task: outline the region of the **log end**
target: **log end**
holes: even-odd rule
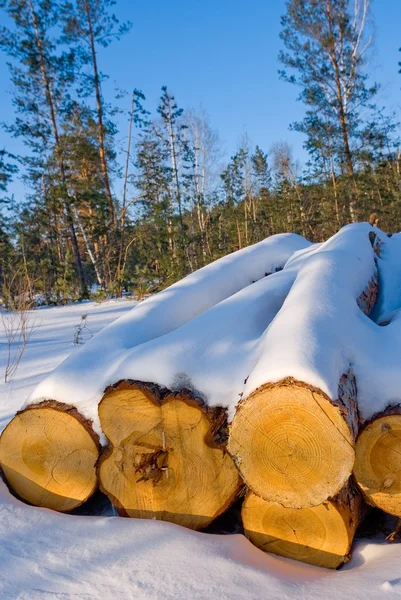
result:
[[[99,446],[97,438],[90,429],[89,425],[83,418],[79,418],[77,411],[71,407],[49,402],[30,407],[17,414],[3,431],[0,441],[0,463],[7,481],[19,497],[33,505],[48,508],[62,512],[68,512],[84,503],[94,492],[97,486],[96,465],[99,454]]]
[[[350,551],[355,528],[349,513],[338,508],[335,503],[328,501],[316,507],[303,509],[286,508],[271,502],[267,502],[250,492],[245,499],[242,510],[242,516],[245,533],[252,543],[264,551],[321,567],[336,569],[349,560]]]
[[[265,500],[298,509],[316,506],[336,495],[351,475],[355,455],[353,434],[339,407],[320,391],[293,380],[284,380],[276,384],[265,385],[257,390],[241,403],[231,425],[228,449],[249,488]]]
[[[389,414],[378,418],[371,422],[361,433],[356,444],[356,459],[354,469],[355,478],[368,503],[379,508],[388,513],[401,517],[401,414]]]
[[[132,383],[124,382],[107,391],[99,406],[99,415],[102,427],[110,442],[99,463],[99,476],[101,489],[106,493],[122,515],[139,518],[153,518],[170,521],[195,530],[203,529],[230,506],[237,496],[242,485],[232,460],[220,442],[216,426],[220,431],[224,424],[219,414],[218,423],[214,417],[216,413],[185,393],[160,395],[154,390]]]

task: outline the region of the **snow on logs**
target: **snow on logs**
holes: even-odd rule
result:
[[[17,494],[30,503],[63,511],[68,511],[78,506],[88,498],[97,486],[96,464],[99,454],[98,435],[103,443],[104,437],[99,421],[98,406],[105,388],[119,380],[116,369],[132,348],[173,331],[250,284],[283,267],[285,263],[294,252],[309,247],[310,243],[295,234],[280,234],[218,260],[141,303],[126,315],[103,330],[78,351],[74,353],[37,386],[23,410],[17,414],[4,431],[0,443],[0,462],[7,481]],[[215,427],[214,415],[206,411],[197,432]],[[227,484],[228,498],[238,483],[238,476],[231,467],[231,476],[235,483]],[[231,460],[217,447],[209,456],[220,456],[222,465]],[[207,507],[209,519],[225,507],[228,500],[224,500],[220,509]],[[192,519],[193,527],[200,527],[200,522]],[[187,412],[188,403],[184,401],[180,404]],[[171,467],[168,474],[172,477]]]
[[[76,352],[72,353],[66,360],[39,384],[29,398],[28,403],[33,404],[45,399],[55,400],[62,403],[74,405],[84,417],[92,421],[95,431],[102,436],[97,413],[97,407],[106,386],[116,383],[115,374],[116,366],[124,360],[126,355],[131,349],[175,330],[207,310],[268,274],[281,269],[294,252],[309,247],[311,243],[296,234],[279,234],[226,256],[189,275],[168,288],[144,300],[123,316],[101,331]]]
[[[279,310],[296,275],[285,270],[269,276],[227,299],[173,332],[133,349],[115,372],[123,381],[107,390],[99,406],[99,416],[102,429],[110,444],[101,457],[99,471],[100,486],[123,515],[166,519],[197,530],[203,528],[226,509],[238,496],[242,483],[234,464],[226,449],[230,403],[235,407],[246,375],[256,360],[260,338]],[[151,385],[139,381],[153,380]]]
[[[355,440],[359,427],[355,377],[350,365],[352,350],[352,337],[356,323],[372,310],[377,293],[376,253],[380,249],[375,234],[367,224],[357,224],[346,227],[320,247],[303,258],[296,279],[282,308],[265,334],[258,361],[248,377],[243,400],[239,403],[230,430],[228,449],[248,487],[265,501],[277,503],[287,508],[304,509],[315,507],[338,494],[351,476],[355,458]],[[285,268],[294,267],[299,259],[296,255]]]
[[[354,476],[368,503],[401,518],[401,371],[400,367],[401,347],[401,234],[395,234],[384,243],[380,263],[380,284],[381,292],[374,312],[376,321],[379,325],[375,340],[370,340],[366,346],[376,349],[364,356],[366,375],[361,382],[359,397],[364,399],[360,409],[369,409],[361,414],[365,420],[356,444],[356,459],[354,469]]]

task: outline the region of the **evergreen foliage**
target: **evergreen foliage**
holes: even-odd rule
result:
[[[305,119],[291,126],[303,133],[310,160],[303,172],[294,160],[288,143],[270,141],[270,148],[261,148],[244,138],[231,158],[224,164],[219,138],[205,115],[183,110],[169,89],[163,85],[156,115],[148,114],[144,93],[132,90],[122,163],[116,141],[125,133],[116,131],[116,99],[105,99],[98,50],[117,40],[131,28],[129,23],[120,24],[113,14],[112,0],[0,0],[0,13],[8,18],[0,28],[0,49],[8,57],[16,119],[6,129],[24,141],[24,155],[15,158],[0,150],[0,283],[6,304],[23,289],[32,302],[59,303],[87,296],[90,290],[103,294],[135,293],[140,297],[163,288],[217,258],[278,232],[297,232],[316,242],[325,239],[351,220],[368,220],[372,213],[379,213],[381,226],[390,232],[401,228],[401,157],[398,151],[398,124],[376,104],[377,87],[367,76],[369,38],[368,23],[369,0],[352,3],[342,0],[288,0],[282,23],[282,78],[300,86],[300,100],[306,106]],[[17,175],[25,183],[26,195],[20,198],[7,197],[7,184]]]

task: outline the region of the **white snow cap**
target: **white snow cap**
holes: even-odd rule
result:
[[[249,377],[244,392],[245,397],[266,382],[275,382],[289,376],[319,388],[335,400],[338,395],[338,384],[342,374],[352,368],[356,376],[358,395],[358,405],[361,417],[367,420],[390,405],[401,402],[401,312],[397,311],[386,315],[392,321],[387,327],[381,327],[361,311],[355,300],[364,290],[376,271],[376,262],[379,273],[379,295],[372,317],[381,311],[401,307],[401,234],[390,237],[365,223],[349,225],[318,248],[299,253],[301,260],[295,255],[287,264],[286,269],[292,265],[298,267],[298,274],[289,294],[275,320],[265,333],[261,357]],[[380,240],[380,257],[375,256],[369,238],[373,230]],[[383,314],[378,321],[383,320]]]
[[[350,348],[353,342],[355,326],[361,320],[367,320],[355,301],[366,288],[376,273],[375,256],[369,237],[372,227],[364,223],[347,226],[319,247],[289,261],[288,267],[298,269],[296,279],[281,310],[265,335],[261,357],[249,377],[245,391],[246,396],[265,382],[275,382],[289,376],[320,388],[332,398],[337,398],[338,383],[342,374],[348,372],[351,363]]]
[[[193,273],[177,283],[139,304],[128,313],[103,330],[91,340],[78,352],[68,358],[37,386],[27,401],[26,405],[36,403],[46,399],[51,399],[76,406],[83,416],[92,420],[96,431],[101,434],[97,411],[97,405],[101,398],[105,387],[121,378],[118,368],[132,348],[173,331],[215,305],[268,274],[282,268],[294,252],[309,247],[311,243],[296,234],[279,234],[266,239],[261,242],[231,254]],[[174,371],[179,373],[183,370],[179,369]]]
[[[388,327],[380,327],[359,308],[356,301],[379,271],[383,288],[377,304],[387,309],[401,307],[401,268],[397,272],[396,283],[390,276],[401,240],[399,235],[390,238],[367,223],[347,225],[325,243],[312,245],[301,237],[289,234],[276,236],[217,261],[140,304],[126,315],[105,329],[78,352],[63,363],[34,390],[27,403],[50,399],[75,405],[84,416],[93,420],[95,429],[100,433],[97,406],[107,386],[123,379],[150,381],[173,390],[190,388],[210,405],[227,407],[232,418],[239,399],[248,395],[261,385],[290,376],[319,388],[333,399],[337,398],[339,380],[352,366],[357,379],[359,409],[363,418],[367,418],[401,398],[401,317],[395,316]],[[382,259],[375,254],[370,237],[373,231],[381,241]],[[283,271],[264,277],[265,273],[273,272],[285,263]]]

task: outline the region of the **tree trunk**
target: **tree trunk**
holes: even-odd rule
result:
[[[291,508],[285,508],[273,502],[267,502],[249,491],[242,508],[242,517],[245,533],[252,543],[264,551],[318,566],[335,569],[349,561],[352,542],[358,525],[361,521],[365,513],[364,503],[351,479],[338,494],[333,498],[312,508],[297,509]]]
[[[95,271],[96,276],[98,284],[103,288],[104,283],[102,277],[96,258],[91,248],[90,243],[83,224],[79,215],[79,213],[75,206],[73,206],[73,210],[75,218],[82,235],[87,251]]]
[[[354,467],[354,473],[356,480],[368,503],[381,509],[388,513],[401,517],[401,405],[391,407],[379,414],[365,425],[358,438],[356,446],[356,459]]]
[[[123,381],[107,390],[99,406],[99,415],[102,428],[110,443],[101,458],[99,469],[100,486],[122,515],[139,518],[154,518],[170,521],[197,530],[202,529],[228,508],[237,497],[242,485],[239,476],[231,459],[225,451],[227,432],[226,415],[224,409],[211,409],[185,391],[173,394],[164,391],[151,384]]]
[[[343,149],[345,160],[346,170],[349,175],[353,176],[354,172],[352,154],[350,149],[348,127],[345,107],[342,89],[341,76],[338,57],[336,51],[335,44],[333,41],[333,48],[329,55],[332,62],[335,74],[335,81],[337,96],[337,102],[338,114],[343,140]],[[331,17],[331,6],[329,1],[326,5],[326,9],[328,18],[328,23],[332,39],[335,40],[335,36],[333,32]]]
[[[49,108],[55,144],[56,153],[58,160],[63,193],[63,204],[70,233],[80,285],[82,298],[88,295],[79,249],[79,248],[72,215],[71,207],[68,199],[68,193],[66,181],[64,161],[62,151],[60,144],[56,114],[51,86],[47,71],[43,53],[43,45],[40,36],[35,12],[31,1],[29,2],[32,21],[35,33],[35,38],[40,60],[40,66],[47,103]]]
[[[17,414],[4,430],[0,440],[0,464],[8,483],[19,496],[31,504],[63,512],[70,511],[85,502],[94,492],[97,486],[96,466],[100,448],[98,437],[92,430],[91,423],[83,418],[74,407],[52,401],[30,406]]]
[[[194,172],[195,193],[196,197],[195,204],[196,209],[198,226],[201,244],[202,266],[205,264],[206,260],[205,233],[205,222],[203,210],[204,208],[204,172],[202,178],[202,185],[200,185],[199,160],[200,139],[199,141],[198,129],[194,130],[194,157],[195,163],[194,168],[195,174]]]
[[[182,240],[181,244],[184,245],[184,228],[182,208],[181,195],[181,189],[179,179],[178,167],[177,160],[176,139],[172,123],[171,106],[169,102],[169,118],[167,119],[167,123],[170,146],[170,152],[172,168],[173,175],[175,183],[176,191],[176,195],[179,217]]]
[[[332,157],[330,156],[331,173],[333,189],[335,201],[335,210],[337,225],[337,227],[340,227],[340,216],[338,200],[337,183],[334,166],[334,162]]]
[[[125,166],[122,203],[120,222],[120,244],[118,260],[115,277],[115,280],[117,284],[117,295],[122,296],[121,274],[124,268],[123,260],[125,243],[125,222],[128,208],[127,203],[127,189],[129,169],[129,164],[131,153],[132,130],[133,124],[135,105],[135,92],[132,93],[131,108],[128,132],[127,149],[126,153],[127,153]]]
[[[104,124],[103,107],[101,95],[99,74],[98,70],[95,44],[89,2],[86,0],[84,4],[88,27],[89,38],[89,42],[91,50],[94,81],[96,102],[98,122],[98,131],[99,153],[100,162],[104,183],[108,206],[110,222],[113,226],[114,222],[114,208],[110,184],[108,167],[104,136]]]

